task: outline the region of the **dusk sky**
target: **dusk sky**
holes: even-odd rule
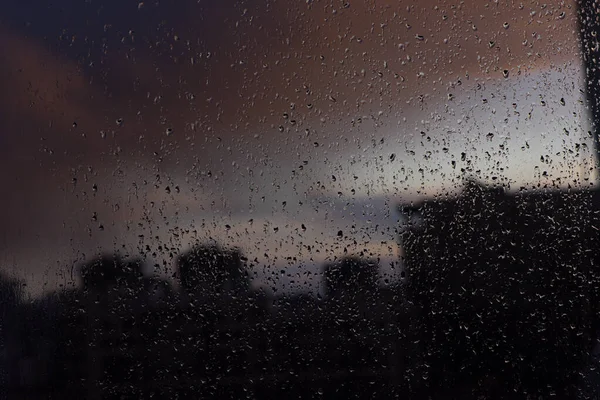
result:
[[[460,190],[464,167],[482,182],[500,184],[512,190],[541,183],[557,187],[585,185],[584,178],[594,178],[583,81],[574,2],[550,0],[545,3],[468,0],[457,2],[430,1],[208,0],[172,2],[97,0],[20,1],[8,0],[0,16],[0,183],[5,193],[0,199],[0,266],[27,281],[32,295],[73,281],[72,266],[100,251],[120,250],[135,256],[149,245],[148,262],[167,265],[160,272],[170,276],[174,256],[197,241],[216,240],[224,246],[238,246],[255,264],[256,284],[294,290],[316,291],[321,263],[334,257],[363,251],[381,259],[384,273],[391,273],[390,263],[398,260],[395,207],[399,203]]]

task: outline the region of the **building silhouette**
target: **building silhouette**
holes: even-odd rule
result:
[[[400,207],[406,223],[400,236],[404,254],[407,299],[417,308],[418,330],[431,384],[443,390],[474,384],[491,386],[544,396],[559,392],[563,397],[572,395],[579,373],[598,334],[595,324],[597,304],[598,260],[594,247],[598,242],[597,217],[593,210],[597,200],[596,192],[583,190],[507,193],[498,187],[487,187],[472,180],[466,182],[462,193],[454,198],[440,198]]]

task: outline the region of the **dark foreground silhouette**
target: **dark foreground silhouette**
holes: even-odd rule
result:
[[[400,207],[408,225],[401,235],[407,269],[406,292],[416,318],[413,322],[416,327],[424,367],[421,372],[428,382],[428,391],[451,393],[453,398],[464,398],[474,390],[480,390],[483,398],[549,398],[586,398],[598,380],[589,376],[591,356],[598,334],[598,309],[600,255],[596,249],[599,243],[598,192],[582,190],[575,191],[541,190],[525,193],[509,194],[500,188],[486,187],[470,180],[458,198],[430,200],[418,205]]]
[[[404,387],[396,380],[401,367],[405,336],[401,313],[394,308],[401,303],[397,288],[377,288],[377,264],[357,258],[345,258],[326,266],[327,301],[306,295],[272,297],[251,289],[243,255],[237,250],[223,250],[215,246],[198,246],[178,258],[180,290],[176,291],[165,281],[143,275],[141,261],[106,254],[80,267],[83,288],[54,293],[30,304],[19,303],[19,283],[7,281],[3,287],[4,325],[12,329],[4,332],[5,351],[2,365],[8,392],[12,398],[269,398],[354,397],[371,393],[388,397]]]
[[[178,258],[178,291],[166,281],[144,275],[142,260],[103,254],[79,267],[82,288],[59,291],[31,303],[22,301],[20,284],[5,277],[0,281],[2,320],[2,386],[8,398],[208,398],[223,399],[328,398],[332,399],[363,398],[466,399],[593,398],[600,379],[594,372],[596,363],[593,351],[598,333],[599,290],[597,245],[599,226],[594,208],[595,192],[541,192],[513,195],[470,182],[459,198],[432,201],[402,208],[408,223],[400,235],[405,254],[406,281],[382,287],[377,284],[378,262],[360,257],[345,257],[324,266],[325,298],[302,295],[273,297],[251,288],[248,262],[239,250],[200,244]]]

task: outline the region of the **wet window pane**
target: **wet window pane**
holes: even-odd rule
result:
[[[598,147],[600,80],[598,65],[600,24],[595,0],[508,3],[499,1],[347,1],[329,0],[126,2],[116,0],[7,2],[0,16],[0,180],[1,187],[0,280],[1,387],[8,398],[356,398],[463,399],[594,398],[600,394],[598,330],[600,326]]]

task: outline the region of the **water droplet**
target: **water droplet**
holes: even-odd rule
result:
[[[509,24],[510,23],[507,22],[503,23],[503,27],[504,29],[508,29],[509,28]]]
[[[169,127],[169,128],[166,129],[166,135],[169,136],[173,133],[173,129]]]
[[[122,126],[123,124],[123,120],[122,118],[118,118],[116,121],[116,123],[118,126]]]
[[[503,69],[503,76],[504,78],[508,78],[509,76],[509,72],[506,68],[504,71]]]

